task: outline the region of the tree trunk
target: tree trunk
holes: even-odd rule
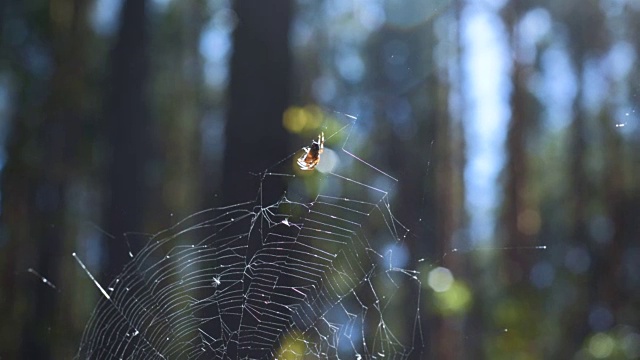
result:
[[[153,146],[150,135],[153,129],[149,119],[147,91],[147,76],[149,68],[146,0],[127,0],[123,4],[120,20],[120,25],[115,44],[110,56],[110,75],[108,82],[106,121],[108,141],[107,147],[111,152],[107,167],[106,200],[106,230],[116,237],[107,239],[107,280],[120,273],[127,258],[129,250],[125,237],[127,232],[144,231],[144,214],[149,182],[149,155]]]
[[[288,39],[292,10],[292,2],[287,0],[275,2],[251,1],[237,1],[234,8],[239,20],[233,36],[234,49],[232,57],[229,91],[229,108],[225,138],[226,145],[223,163],[222,196],[224,205],[253,200],[261,189],[258,198],[261,205],[269,205],[277,201],[284,193],[287,185],[282,177],[270,176],[263,182],[258,174],[288,155],[287,135],[282,125],[282,116],[288,104],[290,89],[291,60]],[[228,341],[225,357],[240,358],[264,355],[254,348],[244,348],[235,342],[239,340],[237,333],[232,333],[232,340]],[[246,259],[250,259],[251,255],[262,242],[261,233],[255,231],[249,240]],[[236,330],[254,325],[243,323],[252,317],[242,317],[224,322],[227,328]],[[243,283],[245,291],[250,287],[251,278],[245,276]],[[291,279],[281,279],[285,285]]]
[[[231,61],[231,69],[229,91],[229,110],[226,128],[226,144],[223,168],[222,194],[225,204],[253,200],[256,196],[260,178],[250,174],[260,172],[288,155],[287,135],[282,125],[282,115],[288,104],[290,94],[291,70],[291,59],[288,40],[292,11],[292,2],[288,0],[278,2],[242,1],[235,2],[235,10],[239,21],[233,37],[234,49]],[[284,178],[271,177],[265,184],[271,185],[263,189],[262,199],[265,205],[276,201],[283,193],[285,189]]]

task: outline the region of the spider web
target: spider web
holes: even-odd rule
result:
[[[403,261],[394,260],[394,249],[400,249],[408,230],[392,215],[388,194],[398,181],[355,155],[344,144],[358,143],[355,120],[328,136],[322,160],[334,164],[328,168],[296,174],[293,164],[300,152],[292,154],[261,173],[260,191],[255,201],[202,211],[153,236],[114,280],[104,289],[94,280],[104,296],[96,306],[85,329],[77,357],[84,359],[361,359],[405,359],[422,347],[419,310],[420,281],[415,270],[401,268]],[[291,177],[290,190],[273,204],[261,204],[261,191],[273,177]],[[307,195],[291,189],[315,179],[318,191],[306,202]],[[342,139],[342,147],[334,152],[330,148],[336,141]]]

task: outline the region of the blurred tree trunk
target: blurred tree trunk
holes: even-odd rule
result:
[[[559,357],[569,357],[576,353],[585,338],[592,330],[588,319],[593,306],[603,302],[601,289],[612,280],[608,278],[605,261],[602,256],[604,249],[598,249],[588,228],[594,214],[589,211],[593,205],[601,209],[603,204],[598,201],[594,184],[594,174],[589,171],[589,160],[590,144],[595,143],[591,130],[594,122],[585,109],[583,93],[585,84],[582,80],[585,70],[585,65],[591,57],[604,53],[609,44],[604,15],[598,2],[594,0],[584,1],[574,0],[561,17],[565,19],[569,36],[572,63],[577,75],[577,91],[573,105],[573,118],[570,126],[568,180],[570,191],[568,198],[569,221],[571,232],[571,244],[588,248],[592,260],[588,273],[587,287],[582,287],[582,292],[575,295],[579,299],[566,314],[571,320],[567,323],[565,333],[571,346],[565,346]]]
[[[574,117],[571,124],[570,131],[569,164],[567,178],[570,190],[568,197],[569,222],[571,234],[570,243],[579,246],[592,247],[588,231],[587,206],[591,197],[588,184],[589,180],[586,171],[587,137],[585,113],[580,107],[581,90],[579,90],[574,105]],[[590,287],[583,287],[577,296],[580,300],[573,304],[567,315],[570,322],[566,325],[565,332],[569,344],[574,346],[567,346],[562,350],[561,357],[568,357],[575,353],[590,331],[588,322],[589,312],[589,307],[592,302],[593,294]],[[581,56],[574,61],[580,64],[583,60]],[[598,268],[597,264],[591,264],[590,269]],[[582,66],[578,66],[578,74],[583,70]],[[597,256],[591,248],[590,254]],[[583,85],[579,81],[578,90]]]
[[[143,231],[150,169],[149,155],[153,146],[150,140],[153,128],[149,118],[148,107],[147,78],[149,67],[146,0],[126,0],[123,4],[120,16],[120,24],[115,43],[110,55],[109,76],[107,81],[106,106],[107,149],[111,150],[106,176],[106,229],[116,237],[107,239],[106,254],[107,273],[105,280],[109,281],[121,271],[129,251],[125,232]]]
[[[640,239],[639,235],[640,231],[626,233],[628,229],[634,229],[634,224],[640,219],[638,195],[625,188],[625,170],[622,164],[624,157],[622,141],[610,119],[613,111],[607,107],[599,115],[597,125],[603,137],[603,148],[607,152],[603,155],[605,159],[602,171],[601,183],[597,187],[602,190],[603,213],[611,222],[611,238],[607,248],[602,253],[604,273],[598,275],[605,279],[601,279],[600,297],[602,302],[610,305],[610,310],[615,312],[629,310],[620,308],[625,306],[632,292],[627,289],[623,281],[624,253],[632,244],[631,239]]]
[[[86,23],[86,11],[89,1],[76,0],[68,2],[54,1],[36,4],[30,9],[33,13],[21,20],[30,25],[31,36],[40,40],[18,44],[41,52],[45,75],[29,67],[30,59],[20,57],[34,53],[21,48],[11,49],[16,72],[22,76],[14,78],[16,89],[20,89],[15,104],[12,128],[2,180],[2,222],[6,227],[3,232],[9,245],[0,252],[2,268],[0,305],[2,357],[21,359],[56,359],[71,358],[75,352],[75,341],[81,331],[77,326],[76,303],[61,301],[61,294],[27,271],[31,268],[57,285],[59,292],[73,288],[74,278],[65,267],[75,244],[77,220],[70,201],[78,190],[73,179],[83,175],[88,165],[86,161],[93,139],[83,132],[91,115],[87,100],[91,94],[85,79],[87,56],[87,41],[91,34]],[[19,6],[11,10],[22,16]]]
[[[466,280],[473,270],[471,262],[466,258],[459,256],[447,256],[465,240],[462,230],[468,226],[468,218],[465,209],[464,169],[466,165],[464,132],[461,120],[462,112],[455,113],[451,104],[452,89],[462,90],[461,37],[460,19],[463,5],[461,1],[455,0],[452,6],[450,21],[455,21],[455,43],[446,45],[454,48],[452,57],[447,60],[446,68],[440,70],[438,85],[436,132],[437,137],[435,154],[438,160],[435,165],[436,187],[436,205],[438,209],[438,232],[437,237],[441,242],[440,249],[444,257],[441,265],[451,270],[455,277]],[[441,329],[437,332],[442,335],[437,339],[440,349],[438,353],[444,355],[438,358],[449,358],[454,359],[469,358],[472,354],[475,359],[481,360],[478,342],[479,337],[475,333],[470,338],[469,330],[479,326],[473,319],[463,319],[452,316],[441,320]],[[459,93],[459,100],[464,96]]]
[[[153,137],[153,143],[158,144],[157,153],[153,158],[158,158],[158,167],[153,171],[160,175],[153,181],[152,190],[160,196],[149,197],[146,203],[147,209],[153,209],[153,216],[146,222],[151,229],[162,229],[196,211],[204,203],[211,207],[211,198],[201,198],[200,141],[201,132],[200,126],[203,116],[204,101],[203,96],[204,77],[202,61],[199,50],[201,35],[205,23],[209,18],[207,2],[203,0],[187,0],[173,3],[160,18],[158,26],[154,26],[151,44],[154,56],[151,60],[154,77],[150,79],[154,122],[160,128],[156,133],[160,137]]]
[[[506,143],[507,162],[504,172],[504,182],[505,193],[500,223],[504,225],[504,230],[502,234],[503,246],[510,248],[522,248],[536,245],[536,238],[540,225],[540,218],[538,206],[534,198],[531,180],[531,167],[527,150],[531,135],[531,130],[534,126],[539,113],[527,88],[527,66],[521,62],[521,56],[518,52],[520,39],[517,24],[526,9],[522,1],[512,1],[503,11],[503,19],[509,32],[511,52],[515,54],[512,66],[512,82],[513,88],[510,98],[511,118],[509,124]],[[530,252],[509,251],[504,254],[505,258],[505,277],[509,286],[526,286],[528,282],[528,276],[535,258]]]
[[[442,265],[450,270],[457,278],[465,278],[469,271],[468,263],[461,256],[449,256],[456,246],[455,241],[456,235],[465,225],[463,176],[464,162],[464,145],[460,123],[451,117],[449,110],[450,79],[442,73],[435,90],[436,95],[435,130],[434,150],[435,200],[437,225],[436,234],[439,254],[443,254]],[[464,321],[460,318],[455,316],[441,316],[436,322],[433,340],[437,347],[436,352],[438,359],[460,359],[469,358],[469,347],[465,345]]]
[[[238,21],[233,37],[233,52],[231,60],[229,92],[229,108],[225,139],[226,145],[223,166],[222,194],[225,204],[253,200],[256,195],[260,178],[249,173],[258,173],[288,155],[287,134],[282,125],[282,115],[289,102],[292,63],[289,46],[289,31],[292,14],[292,0],[285,0],[276,2],[246,1],[236,1],[234,7]],[[270,186],[264,189],[263,200],[265,204],[273,203],[282,195],[285,189],[284,178],[271,177],[267,182]]]
[[[502,11],[501,16],[507,30],[510,52],[514,55],[512,61],[511,83],[513,87],[510,96],[509,103],[511,116],[508,126],[506,142],[506,164],[502,172],[504,193],[497,232],[497,236],[505,250],[498,253],[500,258],[499,274],[504,286],[504,292],[501,296],[501,301],[512,301],[518,312],[518,321],[504,322],[494,325],[498,327],[505,327],[509,329],[508,339],[520,345],[498,348],[500,352],[506,352],[515,357],[530,354],[535,357],[544,357],[543,349],[530,342],[536,337],[540,328],[539,324],[529,322],[525,319],[535,319],[538,313],[542,311],[541,301],[535,296],[536,290],[530,280],[530,275],[538,254],[527,249],[537,245],[541,222],[539,203],[534,190],[533,169],[529,152],[536,123],[540,113],[539,108],[527,86],[531,66],[523,62],[523,56],[520,52],[523,35],[519,32],[519,23],[529,7],[529,2],[516,0],[509,3]],[[498,335],[492,340],[498,344]]]
[[[383,94],[382,98],[376,100],[376,109],[383,121],[378,125],[377,136],[386,139],[387,149],[385,163],[389,164],[389,174],[400,174],[393,202],[402,205],[394,210],[394,215],[410,229],[405,244],[411,257],[409,268],[419,266],[420,259],[437,262],[450,247],[451,227],[455,219],[448,206],[441,206],[440,201],[453,195],[454,189],[451,178],[450,128],[448,113],[448,85],[442,83],[438,77],[432,50],[423,48],[422,44],[431,44],[436,42],[432,23],[428,23],[405,32],[390,28],[380,32],[371,47],[376,56],[371,73],[375,93]],[[419,303],[421,332],[416,327],[413,339],[401,338],[408,343],[413,340],[415,347],[414,358],[427,358],[450,359],[454,357],[452,346],[456,344],[455,335],[444,318],[434,313],[433,309]],[[403,65],[416,70],[403,79],[387,76],[390,65],[389,58],[379,55],[392,42],[400,42],[411,50],[411,54]],[[398,309],[398,315],[392,320],[404,323],[403,334],[409,335],[414,330],[413,313],[409,312],[414,300],[429,295],[412,286],[405,292],[403,301],[411,305]],[[405,104],[410,104],[412,118],[405,123],[396,119],[395,109]],[[416,73],[421,74],[422,81],[407,90],[407,83],[411,83]],[[379,139],[372,139],[372,143],[379,143]]]
[[[233,6],[237,16],[237,25],[233,35],[233,52],[230,65],[229,106],[226,126],[222,181],[222,196],[224,205],[254,200],[260,188],[261,193],[258,199],[264,205],[272,204],[284,194],[286,184],[283,178],[272,176],[261,184],[259,176],[249,174],[258,174],[288,155],[288,139],[282,123],[282,116],[289,102],[292,63],[288,39],[293,5],[291,0],[273,2],[257,1],[236,1]],[[234,332],[232,339],[227,343],[226,356],[230,358],[243,358],[247,356],[258,356],[258,349],[241,347],[236,341],[247,341],[238,338],[238,334]],[[249,241],[249,248],[246,255],[247,260],[263,241],[252,237]],[[240,322],[250,317],[239,317],[225,323],[231,331],[241,328]],[[250,286],[251,278],[245,278],[245,290]]]

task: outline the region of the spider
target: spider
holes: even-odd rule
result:
[[[303,149],[305,153],[297,160],[297,164],[301,170],[313,170],[317,166],[320,161],[320,154],[322,154],[324,146],[324,134],[322,131],[319,136],[317,141],[313,141],[310,147],[304,147]]]

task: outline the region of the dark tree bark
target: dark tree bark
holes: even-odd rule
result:
[[[528,70],[526,65],[522,64],[518,52],[520,37],[516,25],[526,10],[526,4],[522,1],[512,1],[503,11],[503,19],[509,32],[510,46],[515,55],[513,60],[512,81],[513,88],[510,98],[511,117],[508,128],[506,143],[507,163],[503,172],[504,190],[504,199],[500,222],[503,227],[501,234],[503,245],[510,248],[526,247],[535,245],[536,235],[539,230],[538,209],[531,196],[531,174],[527,146],[531,132],[536,121],[537,112],[532,97],[527,88],[527,80]],[[528,283],[527,275],[531,268],[534,257],[529,254],[515,251],[505,252],[505,276],[509,286],[522,285]]]
[[[249,174],[261,172],[288,154],[287,135],[282,125],[282,115],[289,102],[291,75],[291,58],[288,39],[292,10],[292,2],[288,0],[279,2],[239,1],[235,2],[235,9],[238,19],[237,27],[233,37],[234,49],[231,61],[231,70],[229,90],[229,109],[226,127],[226,144],[223,168],[222,194],[225,204],[254,199],[259,183],[259,177]],[[276,200],[283,194],[285,187],[284,180],[272,176],[266,184],[271,185],[263,189],[263,203],[268,204]]]
[[[592,330],[588,320],[592,305],[606,303],[600,291],[612,280],[607,277],[606,260],[602,254],[608,249],[597,249],[589,230],[590,214],[588,210],[592,204],[603,205],[597,201],[593,174],[589,172],[589,160],[588,155],[592,142],[590,129],[595,120],[586,112],[583,102],[584,83],[581,78],[590,56],[603,53],[609,45],[604,15],[597,1],[588,1],[573,1],[561,16],[566,21],[569,37],[572,63],[578,77],[577,84],[577,92],[573,105],[573,118],[570,127],[569,159],[567,179],[569,185],[568,206],[570,233],[570,244],[589,248],[591,259],[586,285],[577,296],[579,299],[565,315],[568,319],[565,332],[568,345],[561,350],[560,357],[566,357],[576,353],[580,349],[580,345]]]
[[[153,107],[163,109],[166,121],[160,121],[160,113],[157,120],[163,128],[163,139],[158,139],[163,145],[162,152],[167,164],[164,173],[162,203],[153,208],[166,208],[165,214],[174,214],[174,222],[198,210],[203,204],[206,208],[211,206],[211,192],[204,192],[200,183],[212,183],[217,187],[216,179],[212,180],[204,177],[205,171],[200,167],[201,141],[201,124],[205,105],[212,105],[203,98],[204,80],[203,63],[199,50],[200,39],[206,24],[210,17],[209,3],[205,0],[181,1],[176,10],[181,20],[176,24],[163,32],[173,32],[168,38],[179,37],[168,45],[178,43],[178,49],[174,46],[165,46],[165,51],[176,54],[167,54],[166,58],[173,59],[181,71],[169,67],[162,70],[176,72],[170,78],[175,81],[173,88],[168,90],[165,98],[160,99],[163,104]],[[165,220],[165,217],[155,216],[156,221]],[[167,224],[159,223],[161,229]]]
[[[231,69],[229,91],[229,110],[226,126],[225,143],[225,155],[223,163],[222,197],[224,205],[255,199],[259,188],[261,192],[258,199],[263,205],[271,204],[284,194],[286,184],[283,179],[273,176],[261,183],[259,173],[283,158],[288,154],[287,135],[282,125],[282,116],[288,104],[290,92],[291,58],[288,39],[292,10],[292,0],[274,2],[254,1],[236,1],[234,7],[238,21],[233,37],[234,48],[231,60]],[[258,349],[247,348],[237,344],[239,332],[234,332],[231,339],[227,343],[226,358],[237,358],[263,356]],[[248,260],[262,242],[254,231],[254,237],[249,239]],[[226,322],[227,328],[238,329],[243,328],[238,321],[250,321],[251,316]],[[251,285],[251,278],[244,278],[244,289]],[[290,279],[282,279],[285,283]]]
[[[146,0],[126,0],[123,5],[120,17],[120,25],[115,44],[110,55],[110,72],[107,81],[106,107],[107,148],[111,150],[106,177],[106,229],[116,237],[106,239],[107,267],[106,280],[110,280],[121,271],[129,250],[127,242],[123,237],[126,232],[144,231],[144,213],[149,183],[148,176],[150,149],[154,146],[149,139],[152,128],[149,117],[147,100],[147,76],[149,67]]]
[[[435,137],[433,151],[434,160],[435,194],[436,220],[437,218],[436,237],[441,255],[450,254],[456,246],[454,241],[458,232],[464,228],[467,221],[464,209],[465,194],[463,185],[464,169],[464,144],[462,128],[459,120],[452,117],[449,111],[450,78],[445,74],[441,74],[435,82],[436,103],[435,120]],[[464,345],[470,340],[465,337],[465,324],[461,318],[444,316],[437,319],[435,335],[433,339],[437,347],[436,353],[438,359],[453,359],[468,358],[471,353],[477,358],[477,354],[466,350],[471,347]],[[469,263],[462,256],[447,256],[442,259],[442,265],[452,271],[457,277],[466,278],[469,274]],[[428,325],[425,321],[424,326]]]

